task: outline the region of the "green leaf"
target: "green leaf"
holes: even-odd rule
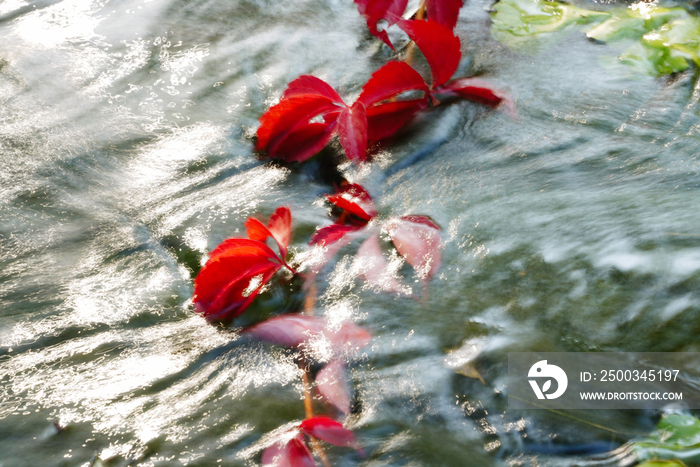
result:
[[[660,419],[655,431],[650,434],[648,438],[632,443],[639,459],[653,459],[658,463],[658,459],[700,459],[700,420],[690,415],[672,414]],[[664,463],[657,467],[677,467],[672,464]],[[656,467],[651,465],[647,467]]]

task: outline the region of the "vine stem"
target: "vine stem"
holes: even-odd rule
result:
[[[302,357],[299,363],[299,367],[304,371],[302,376],[304,397],[305,417],[309,419],[314,417],[311,378],[308,365],[305,359]],[[316,301],[317,289],[312,277],[308,283],[304,304],[304,315],[313,316]],[[331,467],[323,447],[316,438],[309,436],[310,442],[314,452],[318,456],[325,467]]]
[[[414,52],[415,47],[416,47],[414,42],[412,42],[407,46],[404,62],[411,66],[412,59]],[[426,9],[425,4],[425,0],[422,0],[417,11],[415,15],[415,20],[421,20],[425,19],[425,15]]]

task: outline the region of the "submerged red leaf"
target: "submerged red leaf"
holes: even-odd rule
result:
[[[303,421],[299,426],[302,432],[308,435],[334,445],[344,447],[358,447],[352,432],[344,427],[341,423],[328,417],[322,416],[317,416]]]
[[[461,57],[460,43],[459,38],[454,35],[451,28],[444,26],[436,21],[430,19],[426,21],[419,20],[413,21],[402,20],[397,24],[406,32],[423,54],[431,69],[432,82],[431,89],[438,87],[448,81],[455,72],[459,64]]]
[[[368,192],[360,184],[346,184],[339,189],[336,193],[327,197],[328,201],[340,208],[361,219],[368,222],[378,214],[373,202]]]
[[[318,373],[316,377],[317,389],[322,398],[323,398],[343,414],[349,415],[351,406],[351,394],[346,372],[345,364],[339,360],[333,360],[322,368]]]
[[[246,334],[256,339],[277,345],[293,348],[296,348],[306,343],[309,339],[321,337],[322,333],[326,326],[326,322],[322,319],[311,316],[293,314],[272,318],[253,326],[245,331]]]
[[[292,348],[308,348],[311,342],[324,339],[330,346],[331,353],[336,356],[364,347],[370,342],[372,335],[367,331],[351,322],[345,322],[336,330],[327,329],[327,321],[317,317],[294,314],[290,314],[269,319],[253,326],[245,331],[246,334],[256,339],[274,344]]]
[[[429,88],[421,76],[410,66],[406,62],[390,61],[374,73],[368,81],[363,87],[362,92],[358,98],[367,108],[369,112],[372,106],[381,102],[397,96],[408,91],[423,91],[426,96],[429,92]]]
[[[356,260],[360,262],[362,269],[360,274],[371,286],[376,287],[389,292],[397,292],[401,290],[399,282],[393,277],[386,273],[387,263],[385,258],[381,251],[378,234],[374,234],[365,241],[358,250]]]
[[[338,131],[340,143],[344,150],[346,155],[353,163],[358,164],[366,161],[367,143],[367,118],[365,106],[362,102],[357,101],[350,107],[343,110],[338,119]]]
[[[441,264],[440,249],[441,244],[438,226],[428,218],[424,216],[406,216],[406,217],[391,219],[385,226],[398,252],[414,269],[419,277],[426,280],[434,276]]]
[[[214,321],[231,319],[243,312],[256,296],[261,288],[282,266],[280,260],[268,246],[261,242],[248,239],[228,239],[216,248],[211,254],[209,259],[195,279],[195,287],[193,299],[196,311],[203,314],[210,321]]]
[[[263,452],[261,462],[262,466],[275,467],[315,467],[316,465],[310,452],[303,439],[302,434],[286,442],[280,441],[270,446]]]
[[[443,25],[451,29],[455,28],[459,15],[459,11],[463,5],[463,0],[426,0],[425,3],[428,18],[434,20]]]
[[[313,246],[319,245],[317,246],[326,247],[332,245],[338,242],[349,234],[361,230],[363,226],[348,225],[332,224],[332,225],[320,228],[312,235],[309,244]]]
[[[267,227],[255,218],[250,218],[246,221],[245,225],[248,237],[253,240],[264,242],[271,236],[277,243],[282,259],[286,257],[288,247],[291,237],[291,213],[288,207],[280,207],[270,216]]]

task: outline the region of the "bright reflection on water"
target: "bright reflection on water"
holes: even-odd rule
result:
[[[128,0],[121,2],[63,0],[52,2],[4,1],[0,9],[0,466],[87,466],[98,456],[113,466],[258,465],[262,449],[304,415],[299,371],[290,352],[247,341],[233,331],[210,326],[191,312],[192,278],[211,250],[224,238],[242,234],[246,217],[289,204],[297,228],[291,251],[301,258],[310,233],[330,221],[319,195],[328,190],[318,163],[290,169],[262,163],[253,156],[251,139],[262,111],[277,100],[287,83],[301,74],[314,74],[330,82],[351,102],[372,72],[391,57],[388,49],[369,37],[352,1],[226,1]],[[602,443],[608,450],[652,429],[658,413],[586,412],[573,420],[556,414],[507,412],[504,397],[507,351],[698,351],[700,244],[697,192],[700,182],[698,101],[700,90],[686,74],[663,80],[629,76],[626,68],[603,68],[599,58],[612,52],[573,33],[527,55],[511,52],[488,36],[488,0],[466,4],[457,30],[463,43],[462,75],[479,75],[509,91],[516,100],[518,121],[466,101],[432,111],[367,167],[341,166],[346,179],[363,183],[376,198],[380,222],[393,215],[430,214],[444,229],[443,267],[426,292],[396,254],[388,251],[389,279],[400,281],[401,293],[386,294],[360,284],[357,278],[369,266],[355,257],[360,239],[342,250],[319,284],[318,310],[333,326],[354,319],[376,336],[350,368],[357,409],[347,420],[368,455],[364,459],[350,449],[328,449],[333,465],[505,465],[576,464],[587,456],[558,456],[554,447]],[[286,292],[270,292],[251,312],[258,315],[298,305]],[[626,464],[626,453],[606,464]],[[317,352],[329,354],[319,341]]]

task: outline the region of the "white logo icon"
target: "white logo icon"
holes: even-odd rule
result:
[[[541,389],[535,380],[528,380],[538,399],[555,399],[561,396],[566,390],[568,383],[568,379],[566,373],[559,367],[555,365],[547,364],[547,360],[541,360],[533,365],[529,370],[528,377],[543,378],[550,378],[544,384]],[[550,390],[552,379],[556,380],[557,384],[556,391],[550,394],[546,392]]]

